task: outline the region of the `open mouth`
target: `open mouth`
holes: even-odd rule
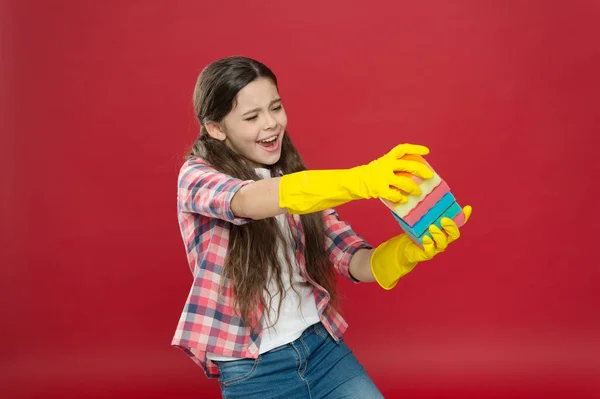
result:
[[[279,141],[278,139],[279,135],[276,135],[269,138],[263,140],[257,141],[257,144],[267,151],[272,152],[272,151],[276,151],[279,147]]]

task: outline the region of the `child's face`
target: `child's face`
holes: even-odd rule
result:
[[[237,153],[251,162],[254,167],[265,167],[275,163],[280,159],[282,141],[287,125],[287,117],[276,87],[270,79],[260,78],[246,85],[238,94],[234,107],[224,119],[222,124],[225,135],[225,143]]]

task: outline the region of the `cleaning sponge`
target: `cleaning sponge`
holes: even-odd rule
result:
[[[418,245],[422,248],[422,240],[426,235],[431,236],[428,230],[430,225],[435,225],[441,229],[441,218],[451,218],[460,228],[464,223],[464,215],[461,208],[458,204],[447,183],[434,171],[434,177],[430,179],[424,180],[407,172],[397,172],[396,175],[404,175],[411,178],[418,184],[422,191],[422,195],[408,195],[408,201],[403,204],[394,203],[386,200],[381,200],[393,211],[391,212],[407,235]],[[402,159],[420,162],[426,164],[433,172],[433,168],[427,163],[423,157],[416,155],[405,155]]]

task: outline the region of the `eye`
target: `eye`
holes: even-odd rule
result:
[[[255,116],[252,116],[248,118],[244,119],[247,121],[251,121],[256,120],[257,116],[258,115],[253,115]]]
[[[282,106],[280,105],[277,106],[272,109],[274,111],[278,111],[282,109]]]

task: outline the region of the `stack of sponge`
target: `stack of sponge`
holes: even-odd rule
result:
[[[460,228],[465,222],[465,216],[461,208],[457,203],[448,185],[431,167],[424,158],[418,155],[405,155],[401,159],[420,162],[428,166],[434,173],[433,178],[425,180],[407,172],[396,172],[396,174],[409,177],[418,184],[422,191],[422,195],[409,195],[406,203],[395,203],[382,199],[385,204],[391,209],[394,216],[404,231],[419,247],[423,247],[422,240],[426,235],[431,237],[429,226],[433,224],[442,230],[441,223],[441,218],[451,218]]]

